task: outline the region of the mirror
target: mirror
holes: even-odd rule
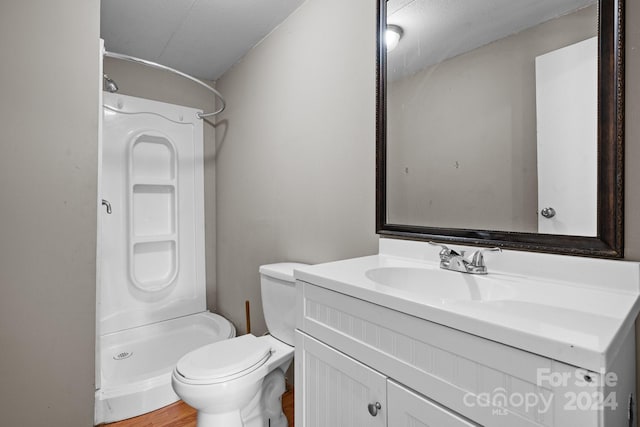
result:
[[[381,0],[379,5],[378,38],[377,161],[377,231],[381,236],[450,242],[599,257],[622,257],[623,149],[623,0],[492,0],[478,3],[461,0]],[[396,46],[392,49],[385,44],[386,29],[394,29]]]

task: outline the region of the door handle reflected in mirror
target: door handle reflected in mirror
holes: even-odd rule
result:
[[[546,207],[548,208],[543,208],[540,213],[541,213],[542,216],[548,219],[549,219],[555,216],[556,214],[556,210],[551,207]]]

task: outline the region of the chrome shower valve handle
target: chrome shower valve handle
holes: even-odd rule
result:
[[[108,214],[112,214],[112,207],[109,201],[102,199],[102,200],[101,204],[106,207],[106,213]]]

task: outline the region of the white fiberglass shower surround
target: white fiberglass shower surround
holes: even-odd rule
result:
[[[178,400],[170,384],[171,371],[182,355],[203,345],[234,336],[236,331],[227,320],[206,310],[203,165],[203,125],[200,110],[107,92],[103,96],[103,131],[100,173],[100,197],[105,205],[99,212],[99,256],[97,306],[97,363],[95,423],[110,422],[142,414]]]

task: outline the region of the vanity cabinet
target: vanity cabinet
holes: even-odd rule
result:
[[[303,362],[304,378],[299,386],[302,390],[301,411],[296,410],[296,414],[304,414],[295,423],[307,427],[341,426],[406,427],[417,427],[435,425],[441,427],[472,427],[477,425],[469,422],[359,362],[303,333],[296,331],[296,348],[300,349],[298,356]]]
[[[628,340],[613,363],[612,371],[618,373],[616,381],[607,381],[606,373],[587,370],[544,357],[308,283],[299,281],[297,285],[298,301],[295,366],[296,384],[295,412],[297,427],[355,426],[484,426],[509,427],[532,426],[579,426],[583,427],[628,426],[627,411],[628,399],[634,388],[633,339]]]

